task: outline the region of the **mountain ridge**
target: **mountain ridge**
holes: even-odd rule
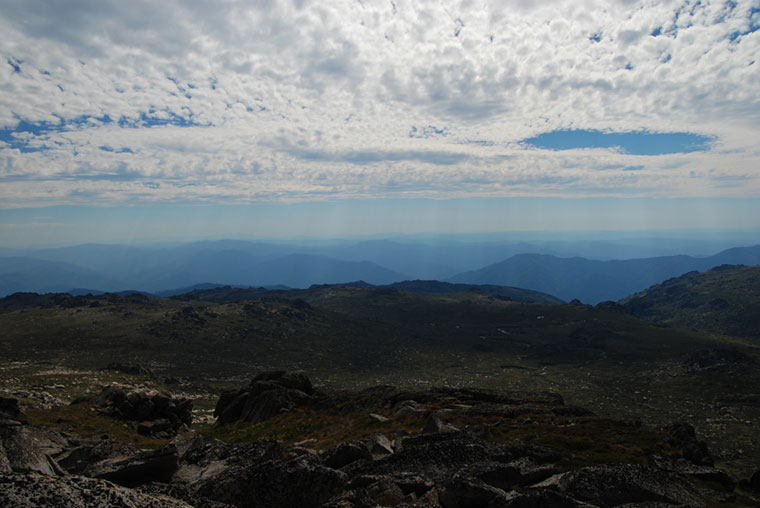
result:
[[[486,283],[522,287],[551,294],[568,301],[574,299],[593,304],[608,300],[616,301],[664,280],[695,270],[704,270],[738,260],[753,264],[760,264],[760,245],[728,249],[711,256],[700,258],[684,255],[624,260],[597,261],[579,257],[561,258],[544,254],[520,254],[481,269],[462,273],[450,278],[448,282],[481,284]]]
[[[456,284],[470,284],[520,288],[548,294],[565,301],[576,299],[593,304],[607,300],[616,301],[652,285],[693,270],[705,270],[721,264],[760,264],[760,246],[730,248],[711,256],[701,257],[683,255],[613,260],[590,259],[578,256],[560,257],[544,253],[521,253],[485,266],[477,266],[449,277],[426,277],[432,273],[450,273],[454,267],[463,264],[467,250],[474,252],[483,247],[481,254],[467,259],[471,261],[490,258],[514,248],[516,244],[452,245],[450,250],[430,244],[411,244],[382,240],[335,245],[316,245],[310,250],[292,245],[236,240],[204,241],[170,247],[128,247],[104,244],[94,244],[26,252],[26,256],[0,258],[0,296],[18,291],[59,292],[74,288],[91,288],[98,291],[113,292],[130,288],[151,293],[159,293],[192,286],[212,280],[214,284],[236,286],[282,286],[306,288],[314,284],[334,284],[360,280],[379,285],[415,280],[436,280]],[[388,266],[407,267],[407,271],[394,270]],[[423,267],[422,259],[427,259],[432,265]]]
[[[703,272],[693,271],[655,285],[621,300],[620,304],[627,308],[632,314],[656,323],[683,328],[691,328],[726,335],[748,337],[760,340],[760,266],[722,265]]]

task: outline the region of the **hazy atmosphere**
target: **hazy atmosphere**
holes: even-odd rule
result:
[[[22,508],[289,508],[760,507],[760,0],[0,0],[0,505]]]
[[[0,1],[0,90],[0,245],[17,246],[165,238],[331,236],[393,233],[534,230],[626,230],[760,227],[760,147],[760,62],[760,4],[756,1],[698,2],[683,1],[415,2],[107,2],[4,1]]]

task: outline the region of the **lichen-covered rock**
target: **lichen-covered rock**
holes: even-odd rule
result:
[[[312,382],[304,372],[298,371],[272,371],[258,374],[253,379],[251,385],[254,386],[260,382],[272,382],[284,388],[293,389],[298,390],[311,396],[314,392]]]
[[[19,508],[37,508],[41,507],[52,508],[193,508],[186,503],[166,497],[153,496],[115,485],[107,481],[76,476],[54,477],[35,474],[0,474],[0,506]]]
[[[65,439],[56,432],[49,430],[23,425],[17,422],[6,422],[0,426],[0,441],[5,459],[0,461],[0,463],[6,463],[10,470],[21,473],[36,473],[46,475],[53,475],[62,474],[63,471],[51,456],[62,451],[67,444]]]
[[[227,391],[222,394],[215,408],[214,414],[219,424],[225,424],[240,420],[250,423],[257,423],[302,406],[308,405],[312,400],[314,390],[310,380],[305,374],[298,372],[277,371],[260,374],[253,378],[249,386],[240,390]]]
[[[153,496],[166,496],[191,504],[193,508],[238,508],[233,505],[216,501],[197,495],[191,487],[181,484],[170,484],[158,482],[153,482],[141,485],[135,489],[136,491]]]
[[[7,457],[3,444],[0,441],[0,474],[11,473],[12,469]]]
[[[676,473],[668,472],[655,467],[631,464],[609,464],[582,468],[554,476],[534,486],[537,489],[551,489],[580,501],[586,502],[602,507],[616,506],[631,503],[661,502],[689,506],[704,506],[704,498],[686,476]]]
[[[220,477],[212,482],[207,482],[196,491],[198,495],[242,508],[262,508],[285,507],[317,508],[345,490],[349,478],[345,473],[323,466],[316,457],[305,455],[289,461],[269,461]]]
[[[155,428],[169,435],[175,435],[184,425],[189,426],[192,422],[192,413],[193,403],[191,399],[178,398],[156,391],[134,391],[128,392],[119,387],[111,386],[106,388],[92,400],[99,408],[102,413],[115,418],[141,423],[144,431],[149,431]],[[162,420],[162,425],[154,426],[146,422],[154,422]],[[164,419],[169,422],[168,431],[163,423]]]
[[[508,501],[504,504],[504,508],[598,508],[597,506],[579,501],[558,492],[550,490],[539,490],[537,491],[528,491],[519,493],[510,493],[508,496]],[[656,504],[647,503],[640,508],[657,508]],[[667,504],[668,508],[673,505]]]
[[[55,457],[58,464],[70,474],[77,475],[85,475],[95,463],[111,459],[118,459],[135,456],[139,453],[139,450],[131,445],[110,439],[102,439],[100,440],[80,440],[73,447],[69,448]]]
[[[423,434],[435,433],[456,432],[460,431],[455,426],[450,425],[443,422],[435,415],[430,415],[427,420],[422,430]]]
[[[496,507],[505,505],[508,500],[507,494],[502,490],[492,486],[480,480],[464,477],[466,478],[455,478],[447,482],[443,489],[439,492],[439,500],[442,507],[447,508]]]
[[[216,482],[218,478],[232,477],[259,464],[282,459],[283,455],[283,449],[279,442],[273,441],[259,441],[243,444],[228,444],[203,435],[188,432],[175,438],[172,443],[176,448],[179,454],[179,467],[172,477],[172,482],[178,484],[191,485],[198,489],[203,489],[204,485]]]
[[[384,435],[380,433],[376,433],[368,442],[368,446],[372,455],[372,458],[379,458],[394,453],[392,442]]]
[[[372,453],[365,443],[358,441],[351,442],[343,443],[332,449],[322,453],[320,456],[325,466],[335,469],[340,469],[355,462],[363,460],[372,460]]]
[[[694,464],[684,459],[674,459],[655,455],[650,458],[650,463],[655,466],[663,470],[682,474],[698,480],[717,483],[723,485],[723,487],[730,491],[734,490],[736,483],[725,471],[711,466],[706,466]]]
[[[704,465],[713,465],[714,461],[710,455],[707,445],[704,441],[698,440],[696,434],[694,427],[687,423],[683,422],[675,422],[665,427],[665,431],[668,435],[668,443],[672,446],[681,449],[684,458],[695,464]]]
[[[136,454],[124,457],[109,458],[91,465],[86,470],[87,476],[107,480],[126,487],[133,487],[153,481],[169,482],[178,468],[179,459],[177,450],[175,446],[171,445],[158,450],[152,451],[141,451]]]

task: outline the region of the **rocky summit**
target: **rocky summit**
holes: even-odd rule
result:
[[[14,399],[0,400],[0,506],[216,507],[261,508],[268,507],[343,508],[383,506],[445,508],[555,507],[681,507],[758,505],[758,474],[738,481],[712,464],[708,449],[688,424],[676,423],[662,429],[648,429],[639,422],[606,420],[580,407],[568,406],[557,393],[483,390],[468,388],[442,387],[411,391],[383,385],[361,390],[327,390],[315,385],[302,373],[281,371],[258,374],[245,387],[223,393],[216,406],[217,423],[198,433],[183,426],[172,440],[160,449],[146,450],[108,438],[87,439],[72,433],[30,425]],[[131,395],[109,388],[94,398],[98,411],[123,419],[125,414],[118,402],[151,401],[152,407],[186,408],[188,403],[160,394]],[[280,439],[259,439],[255,432],[270,431]],[[169,419],[165,413],[141,411],[139,421],[147,414]],[[176,420],[188,423],[186,418],[175,415]]]

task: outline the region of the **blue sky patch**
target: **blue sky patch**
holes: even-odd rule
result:
[[[412,126],[410,131],[408,135],[411,138],[428,138],[436,136],[447,136],[448,132],[447,128],[439,128],[431,125],[420,127]]]
[[[192,112],[188,112],[186,116],[179,115],[170,110],[162,110],[160,115],[158,110],[152,108],[147,112],[141,112],[138,119],[121,117],[118,122],[119,126],[125,128],[131,128],[163,126],[193,127],[202,125],[194,120]]]
[[[745,30],[735,31],[727,35],[727,38],[732,42],[736,42],[742,37],[760,30],[760,7],[752,7],[749,11],[747,17],[747,27]]]
[[[21,73],[21,69],[20,65],[24,62],[23,61],[15,58],[9,58],[8,57],[7,62],[13,69],[14,73]]]
[[[105,145],[99,147],[100,150],[109,152],[114,153],[130,153],[130,154],[134,153],[131,149],[127,147],[123,147],[116,149],[112,147]]]
[[[564,150],[593,148],[616,149],[622,153],[633,155],[658,155],[680,153],[689,153],[697,151],[708,151],[714,138],[694,133],[682,132],[663,133],[646,131],[618,132],[610,132],[595,130],[557,130],[521,140],[522,144],[537,148],[553,150]]]
[[[15,127],[8,127],[0,128],[0,141],[7,143],[11,149],[17,149],[23,153],[36,152],[47,149],[46,145],[30,144],[31,141],[36,140],[47,135],[52,132],[62,132],[72,127],[77,128],[81,128],[90,124],[92,120],[96,120],[101,123],[106,124],[114,122],[107,114],[100,117],[94,117],[85,115],[66,120],[60,117],[58,122],[29,122],[21,119]]]
[[[194,121],[192,112],[188,112],[187,116],[182,116],[170,111],[165,111],[160,116],[158,110],[151,109],[148,113],[141,113],[138,119],[120,117],[116,122],[107,114],[99,117],[88,115],[83,115],[67,119],[60,117],[58,122],[43,121],[39,122],[29,122],[23,119],[14,127],[0,127],[0,142],[6,143],[8,147],[19,150],[23,153],[38,152],[49,148],[42,142],[48,134],[101,125],[116,124],[123,128],[134,128],[172,125],[180,127],[191,127],[204,125]],[[100,146],[101,150],[118,153],[132,153],[131,149],[127,147],[115,148],[107,146]]]

